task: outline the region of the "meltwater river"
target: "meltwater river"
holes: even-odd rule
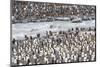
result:
[[[44,34],[45,36],[45,32],[50,30],[53,31],[65,30],[66,31],[69,29],[79,27],[79,28],[82,27],[86,27],[84,28],[91,27],[95,27],[95,20],[91,20],[87,21],[82,21],[82,23],[73,23],[70,21],[60,21],[46,22],[40,22],[32,23],[34,22],[24,23],[20,23],[12,24],[12,38],[19,39],[23,39],[24,38],[24,34],[25,35],[31,36],[29,35],[33,36],[36,36],[37,33],[40,33],[42,37]],[[49,27],[52,26],[52,28]]]

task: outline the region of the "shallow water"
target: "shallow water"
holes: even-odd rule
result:
[[[46,31],[50,31],[49,30],[53,31],[57,31],[62,30],[67,31],[69,29],[79,27],[79,28],[82,27],[88,28],[89,27],[95,27],[95,20],[90,20],[92,21],[82,21],[82,23],[71,23],[71,21],[61,21],[47,22],[42,22],[32,23],[34,22],[26,23],[20,23],[12,24],[12,38],[21,39],[25,38],[24,37],[24,35],[26,35],[31,36],[29,35],[33,36],[36,36],[37,33],[40,33],[42,37],[43,36],[44,36]],[[49,27],[52,26],[51,28]]]

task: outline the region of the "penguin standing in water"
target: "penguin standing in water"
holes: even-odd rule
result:
[[[80,30],[83,31],[83,28],[81,26]]]
[[[37,37],[40,38],[40,34],[38,32]]]
[[[25,36],[25,40],[28,40],[28,38],[26,34]]]
[[[74,36],[77,36],[79,32],[79,28],[77,26],[76,29],[76,35]]]
[[[74,31],[73,27],[71,30],[72,31]]]
[[[48,32],[47,30],[46,32],[46,36],[49,37]]]
[[[60,29],[59,34],[62,34],[62,31]]]
[[[90,26],[88,30],[89,31],[91,31],[92,30]]]
[[[30,36],[30,40],[34,39],[32,37],[32,36]]]
[[[13,44],[15,44],[15,37],[12,41]]]
[[[52,32],[50,30],[49,32],[49,36],[52,36]]]

